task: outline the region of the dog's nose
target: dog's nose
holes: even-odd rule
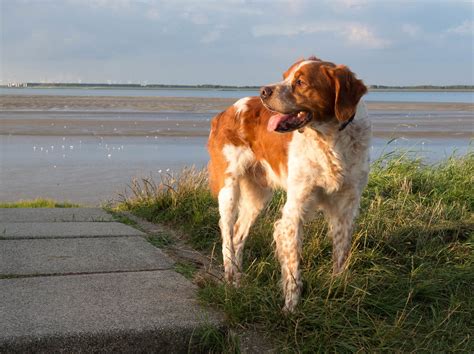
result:
[[[261,88],[260,93],[261,98],[264,99],[268,98],[272,95],[273,91],[271,87],[266,86]]]

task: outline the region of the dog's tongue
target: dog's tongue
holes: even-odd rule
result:
[[[269,122],[268,120],[267,130],[271,132],[275,131],[278,126],[280,122],[290,117],[292,115],[286,114],[282,114],[278,113],[270,117]]]

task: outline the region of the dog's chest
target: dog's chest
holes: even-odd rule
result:
[[[322,187],[329,193],[339,189],[343,182],[343,171],[344,163],[341,156],[337,153],[333,146],[332,141],[324,138],[321,134],[313,131],[306,131],[303,133],[296,133],[289,147],[288,156],[288,175],[287,186],[303,183],[312,187]]]

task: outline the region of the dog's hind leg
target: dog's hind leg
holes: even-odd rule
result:
[[[234,284],[238,285],[241,276],[243,257],[243,249],[251,227],[255,220],[270,198],[272,193],[270,188],[259,185],[252,177],[247,176],[240,179],[240,190],[239,213],[237,221],[234,227],[233,240],[233,246],[235,255]]]
[[[223,188],[219,191],[218,198],[220,219],[219,224],[221,232],[223,261],[225,272],[225,278],[227,282],[232,282],[234,277],[236,260],[235,259],[235,254],[232,240],[233,238],[234,225],[237,217],[238,206],[240,193],[239,183],[237,178],[229,175],[225,180]]]
[[[225,176],[223,185],[218,194],[218,198],[220,218],[219,224],[221,229],[222,242],[223,262],[225,270],[225,279],[229,282],[233,282],[236,269],[236,263],[234,246],[232,240],[234,236],[234,225],[237,217],[240,195],[240,181],[244,176],[249,167],[254,161],[255,158],[251,149],[245,146],[238,146],[231,144],[225,144],[222,150],[223,155],[227,163],[225,171],[223,174]]]

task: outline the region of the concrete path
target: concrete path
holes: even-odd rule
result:
[[[191,337],[195,330],[204,325],[222,326],[222,322],[217,314],[198,305],[196,301],[196,290],[193,284],[173,270],[173,262],[160,250],[148,243],[144,238],[145,234],[129,226],[115,222],[111,216],[100,209],[86,208],[64,209],[0,209],[0,352],[156,352],[171,353],[188,352]]]

